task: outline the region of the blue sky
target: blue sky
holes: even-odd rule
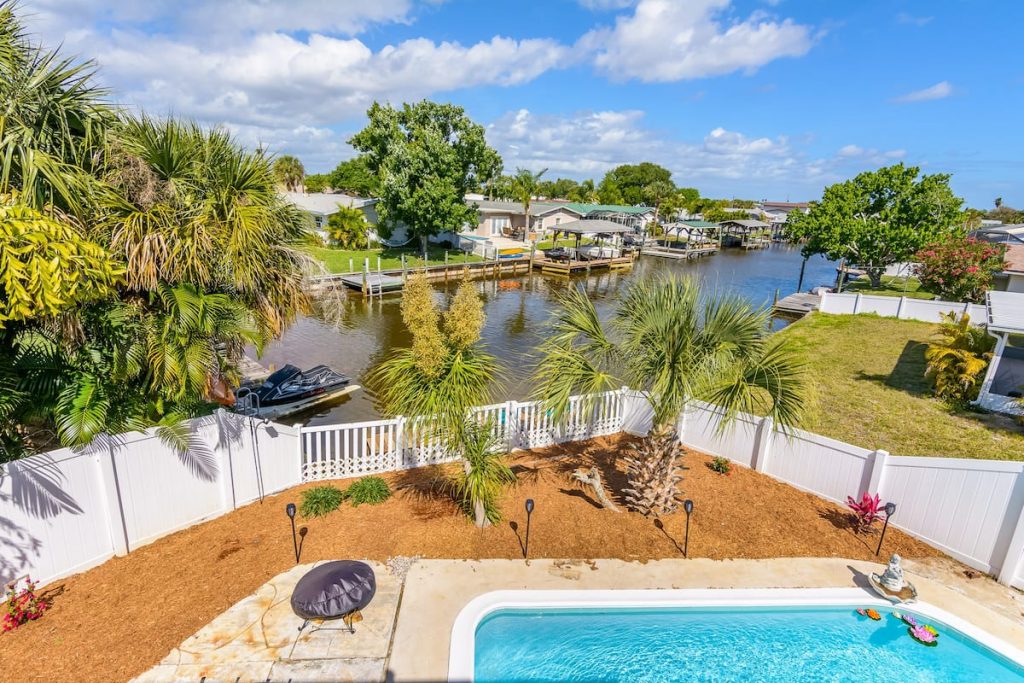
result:
[[[1009,205],[1024,206],[1024,138],[1020,134],[1024,97],[1024,58],[1017,47],[1024,6],[1019,0],[857,0],[564,0],[500,2],[496,0],[287,0],[149,0],[35,0],[22,3],[30,27],[47,43],[63,42],[67,51],[96,58],[117,102],[161,114],[173,112],[230,128],[244,142],[299,156],[311,172],[327,170],[353,153],[344,140],[363,125],[365,108],[375,99],[397,102],[425,97],[460,104],[488,130],[488,139],[504,156],[507,167],[549,168],[550,176],[598,177],[613,165],[650,160],[672,169],[677,184],[698,187],[704,195],[801,200],[819,196],[823,186],[869,168],[900,161],[953,175],[953,188],[975,206],[988,207],[998,195]]]

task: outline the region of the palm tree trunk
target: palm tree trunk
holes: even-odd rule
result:
[[[475,523],[478,528],[484,528],[490,525],[490,521],[487,519],[486,510],[483,501],[474,501],[474,513]]]

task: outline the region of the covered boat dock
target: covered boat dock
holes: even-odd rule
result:
[[[633,254],[623,252],[622,235],[633,232],[633,227],[604,219],[584,219],[557,225],[555,235],[555,241],[552,249],[547,251],[547,256],[533,258],[533,267],[549,274],[567,275],[578,272],[586,272],[600,268],[618,269],[631,267],[634,260]],[[564,249],[564,256],[556,257],[558,235],[564,233],[567,238],[575,238],[575,245]],[[582,245],[583,235],[593,235],[596,239],[596,244]]]

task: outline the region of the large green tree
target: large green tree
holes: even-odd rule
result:
[[[924,246],[946,237],[962,234],[965,230],[962,210],[963,200],[955,195],[949,186],[950,176],[945,174],[921,175],[919,168],[901,164],[859,174],[853,179],[826,187],[821,200],[811,203],[809,213],[792,212],[787,220],[786,231],[790,239],[807,239],[804,254],[821,253],[834,260],[843,259],[864,269],[875,288],[881,286],[881,278],[887,266],[906,260]]]
[[[609,181],[619,189],[623,202],[631,205],[642,204],[647,201],[646,188],[653,183],[666,183],[674,187],[671,178],[671,171],[661,166],[651,162],[643,162],[639,164],[629,164],[621,165],[609,171],[602,182]]]
[[[369,121],[366,127],[350,139],[350,144],[364,155],[368,166],[381,183],[378,211],[385,232],[403,224],[420,241],[425,255],[428,237],[447,231],[459,231],[465,224],[477,222],[477,211],[465,203],[466,192],[486,184],[495,169],[500,169],[497,153],[487,145],[483,127],[469,119],[463,108],[450,104],[440,104],[424,100],[414,104],[404,104],[400,108],[374,103],[367,112]]]
[[[327,185],[336,192],[342,192],[362,197],[374,197],[378,196],[380,188],[379,180],[375,172],[371,170],[366,156],[358,156],[342,162],[326,176]]]

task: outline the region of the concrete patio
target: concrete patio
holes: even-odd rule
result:
[[[816,588],[865,586],[867,573],[880,570],[880,564],[835,558],[814,559],[728,560],[662,560],[643,563],[614,560],[456,560],[422,560],[413,562],[407,572],[371,562],[377,577],[377,593],[354,634],[330,630],[297,632],[302,621],[292,613],[288,599],[297,580],[315,564],[300,565],[280,575],[225,612],[172,651],[160,664],[135,680],[142,682],[165,681],[256,681],[272,683],[334,681],[446,681],[451,628],[461,609],[477,595],[500,589],[667,589],[690,588]],[[962,565],[946,560],[907,561],[908,578],[916,584],[922,600],[956,615],[1019,648],[1024,649],[1024,603],[1020,592],[1000,585],[985,576],[965,576]]]

